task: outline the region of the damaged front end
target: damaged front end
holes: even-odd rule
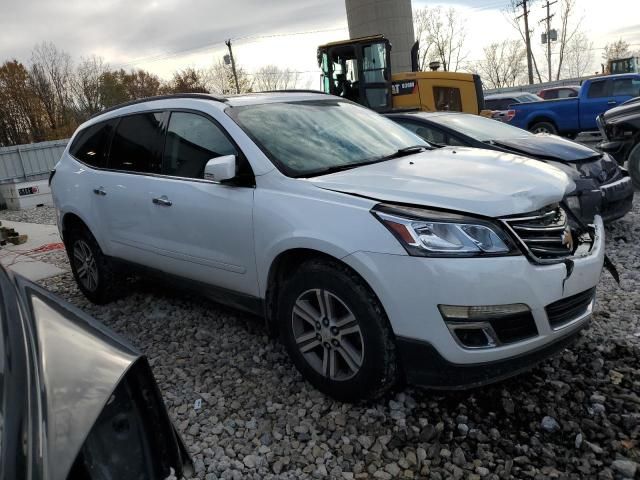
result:
[[[636,98],[612,109],[597,117],[597,124],[604,140],[597,146],[600,150],[611,155],[621,166],[628,162],[627,167],[635,186],[640,188],[640,98]]]

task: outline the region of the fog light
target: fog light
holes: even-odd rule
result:
[[[464,322],[471,321],[480,321],[531,312],[529,308],[526,304],[518,304],[493,305],[481,306],[463,306],[439,305],[439,309],[446,322],[453,321],[460,321]]]
[[[469,306],[438,305],[438,307],[448,328],[457,342],[463,347],[472,349],[481,348],[490,348],[522,340],[537,335],[537,328],[529,307],[524,304],[507,304],[505,305]]]

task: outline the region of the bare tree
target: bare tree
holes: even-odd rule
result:
[[[565,78],[575,78],[584,76],[590,73],[592,70],[594,60],[593,43],[585,32],[577,32],[567,44],[565,48],[564,59],[562,66]]]
[[[623,58],[631,56],[630,46],[629,43],[621,39],[610,43],[605,46],[602,56],[603,60],[607,61],[612,60]]]
[[[231,66],[224,63],[223,59],[218,59],[204,72],[205,84],[209,91],[222,94],[234,94],[236,91]],[[235,61],[239,87],[241,94],[253,91],[253,83],[244,69],[239,64],[237,57]]]
[[[481,76],[486,86],[493,88],[511,87],[520,83],[524,78],[527,72],[526,57],[526,47],[518,40],[503,40],[505,41],[493,43],[484,48],[484,59],[476,64],[475,69]]]
[[[286,69],[282,69],[275,65],[267,65],[262,67],[253,75],[254,79],[254,88],[258,91],[280,90],[296,88],[299,80],[298,73],[287,68]]]
[[[44,42],[35,46],[32,52],[32,59],[31,74],[33,86],[38,96],[45,106],[50,122],[51,129],[63,128],[65,133],[70,129],[66,126],[72,111],[73,105],[71,91],[71,84],[73,76],[72,61],[69,54],[59,49],[51,42]],[[69,130],[68,134],[73,133]]]
[[[81,59],[77,67],[72,83],[73,93],[78,106],[78,113],[82,115],[91,115],[99,111],[103,106],[101,100],[101,82],[105,73],[109,71],[108,65],[104,63],[103,59],[94,55],[90,57]]]
[[[560,79],[567,53],[569,47],[573,48],[573,56],[572,61],[576,61],[576,48],[584,47],[588,46],[592,49],[592,42],[589,42],[588,37],[581,30],[582,21],[584,17],[575,18],[576,0],[561,0],[560,5],[560,33],[558,41],[558,48],[556,80]],[[578,60],[582,62],[582,65],[572,65],[572,68],[579,66],[578,70],[586,68],[582,66],[587,60],[586,55],[581,55]],[[591,60],[589,63],[586,67],[590,66]]]
[[[519,21],[522,16],[520,8],[520,0],[511,0],[511,4],[504,11],[508,21],[519,33],[523,43],[523,47],[525,44],[525,32],[524,23]],[[542,78],[533,50],[531,56],[534,71],[539,83],[542,82]],[[531,22],[529,22],[530,28],[529,28],[531,37],[534,31],[531,27]],[[525,48],[525,62],[526,60],[526,46]]]
[[[461,68],[469,53],[465,48],[466,32],[464,17],[454,7],[444,10],[440,7],[424,7],[415,11],[414,16],[414,28],[421,47],[419,63],[422,70],[426,70],[430,61],[439,60],[444,70],[457,71]]]

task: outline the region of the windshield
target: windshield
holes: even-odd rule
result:
[[[429,120],[447,127],[480,141],[485,142],[493,140],[504,140],[532,136],[533,134],[527,131],[496,120],[474,115],[456,114],[448,114],[429,117]]]
[[[393,155],[401,149],[416,145],[429,146],[424,140],[392,121],[372,111],[350,102],[332,99],[296,102],[261,104],[230,108],[225,110],[265,153],[284,174],[291,176],[309,176],[330,169],[367,163]]]

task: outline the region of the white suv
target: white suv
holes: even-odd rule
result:
[[[270,332],[279,333],[297,369],[317,388],[341,400],[373,399],[401,380],[436,388],[469,387],[513,375],[564,347],[588,323],[604,258],[602,222],[579,228],[560,204],[572,186],[565,174],[540,162],[493,151],[448,147],[437,150],[390,120],[350,102],[320,93],[284,92],[223,98],[198,94],[158,97],[113,108],[80,126],[56,168],[51,182],[60,228],[79,287],[92,302],[102,303],[112,299],[126,266],[172,278],[228,304],[262,315]]]

